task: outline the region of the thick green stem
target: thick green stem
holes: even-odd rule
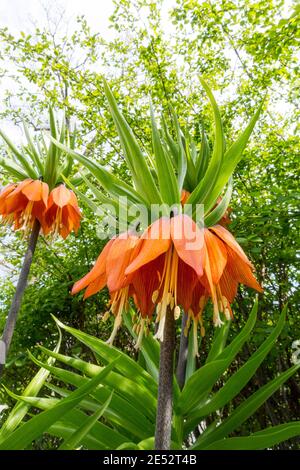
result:
[[[14,331],[23,296],[26,286],[31,264],[32,264],[33,255],[35,250],[40,229],[40,222],[36,219],[34,223],[32,231],[30,235],[28,246],[25,255],[23,263],[10,309],[8,315],[0,344],[0,377],[1,377],[6,361]]]
[[[175,323],[173,313],[169,309],[166,314],[164,333],[164,340],[161,342],[160,349],[159,384],[158,391],[157,414],[156,419],[155,444],[155,450],[169,450],[171,442],[172,410],[173,412],[173,365],[175,341]]]

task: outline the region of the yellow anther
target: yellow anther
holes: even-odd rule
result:
[[[159,295],[159,291],[158,290],[154,290],[156,291],[153,291],[152,296],[152,302],[155,303],[156,303],[157,300]]]
[[[177,320],[179,319],[181,311],[180,313],[180,307],[177,305],[174,310],[174,319]]]
[[[102,321],[105,322],[109,319],[110,315],[110,313],[111,312],[107,311],[103,314],[102,319]]]
[[[230,312],[228,308],[225,308],[224,313],[225,316],[227,320],[230,320],[231,318]]]

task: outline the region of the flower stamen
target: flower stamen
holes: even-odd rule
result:
[[[164,266],[160,284],[159,291],[163,284],[163,292],[160,301],[157,305],[157,317],[156,322],[159,322],[159,326],[157,331],[154,337],[163,342],[165,319],[168,307],[173,311],[174,317],[178,318],[180,314],[180,308],[177,304],[177,284],[178,262],[178,256],[176,252],[173,248],[170,248],[166,254]]]
[[[111,306],[111,312],[114,314],[115,318],[113,329],[113,330],[109,338],[106,342],[107,344],[112,345],[113,345],[114,340],[118,330],[122,323],[122,315],[123,311],[125,311],[128,305],[128,301],[129,287],[127,286],[117,291],[117,292]]]

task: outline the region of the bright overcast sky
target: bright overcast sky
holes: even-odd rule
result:
[[[45,20],[43,5],[53,5],[54,12],[57,8],[57,4],[65,9],[67,17],[74,18],[79,15],[85,15],[90,25],[93,29],[101,30],[103,32],[108,32],[108,18],[113,13],[114,7],[112,0],[27,0],[0,0],[0,26],[6,26],[16,32],[22,30],[28,33],[32,28],[32,22],[42,21],[42,26]]]
[[[109,24],[108,20],[114,10],[113,0],[0,0],[0,27],[7,26],[13,33],[17,33],[21,31],[28,33],[33,30],[33,23],[38,24],[40,21],[40,26],[45,25],[45,12],[43,6],[52,6],[54,15],[58,5],[66,11],[66,18],[71,20],[80,15],[84,15],[92,29],[99,32],[103,35],[110,36],[113,32],[108,28]],[[172,6],[176,5],[176,0],[164,0],[163,16]]]

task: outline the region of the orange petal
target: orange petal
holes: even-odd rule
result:
[[[71,197],[71,193],[69,189],[67,188],[62,184],[52,190],[50,195],[51,201],[52,202],[61,208],[67,205],[70,201]]]
[[[182,306],[185,312],[187,313],[192,304],[193,296],[193,291],[195,286],[198,282],[198,278],[194,270],[190,266],[185,263],[179,258],[178,263],[177,288],[177,303]]]
[[[22,189],[22,193],[26,196],[29,201],[40,201],[42,198],[42,182],[39,180],[33,180]]]
[[[239,256],[237,256],[236,252],[227,247],[228,257],[228,262],[226,268],[230,276],[238,282],[248,286],[260,292],[264,291],[255,278],[249,265],[241,260]]]
[[[16,189],[17,185],[15,183],[11,183],[2,188],[2,190],[0,192],[0,200],[1,200],[7,197],[8,195],[9,194]]]
[[[13,183],[11,184],[9,184],[3,188],[2,189],[0,193],[0,214],[5,215],[6,215],[6,198],[16,189],[17,185]]]
[[[67,238],[71,231],[71,228],[68,227],[63,225],[59,230],[59,234],[61,235],[64,240]]]
[[[209,260],[211,273],[213,283],[216,285],[221,277],[227,262],[227,252],[226,248],[224,244],[220,239],[207,229],[204,229],[205,245],[206,245],[208,258],[205,259],[207,263]]]
[[[133,255],[133,260],[125,271],[125,275],[132,273],[144,265],[155,259],[162,254],[168,251],[171,245],[170,232],[170,218],[162,217],[156,221],[146,230],[137,244],[135,252]]]
[[[220,289],[222,293],[227,299],[230,303],[232,303],[237,293],[238,283],[230,274],[227,268],[225,268],[219,283]]]
[[[179,257],[187,264],[193,268],[198,276],[202,276],[203,272],[204,246],[204,241],[203,232],[191,218],[184,214],[175,216],[171,220],[171,234],[174,246]]]
[[[138,241],[138,237],[130,235],[127,233],[121,235],[117,237],[112,245],[106,263],[107,285],[111,293],[112,292],[118,290],[126,286],[130,281],[130,277],[125,277],[125,270],[130,263],[132,256],[133,251]]]
[[[48,208],[45,214],[45,221],[49,227],[50,229],[57,215],[58,207],[53,204],[49,207],[48,205]]]
[[[78,216],[73,207],[69,205],[62,207],[62,216],[61,220],[62,224],[62,231],[66,230],[65,234],[67,235],[64,238],[69,235],[69,233],[73,230],[77,232],[80,225],[80,220],[78,220]]]
[[[80,216],[80,210],[78,205],[78,201],[76,196],[73,191],[70,190],[70,199],[69,203],[76,211]]]
[[[28,201],[28,200],[20,191],[16,193],[15,190],[6,198],[5,203],[5,210],[6,214],[10,214],[17,211],[21,212],[26,208]]]
[[[134,275],[132,280],[133,290],[133,296],[135,303],[137,307],[140,311],[143,317],[151,317],[153,313],[155,305],[152,301],[152,296],[153,292],[159,288],[160,281],[163,270],[164,265],[165,255],[163,254],[157,258],[146,265],[141,267]]]
[[[213,301],[214,302],[216,302],[216,287],[214,283],[213,284],[212,276],[210,260],[206,244],[204,246],[204,272],[203,276],[199,277],[200,282],[210,294]]]
[[[95,294],[101,290],[103,289],[106,284],[106,276],[104,272],[101,276],[100,276],[88,286],[84,294],[84,296],[83,298],[85,299]]]
[[[98,278],[105,274],[106,270],[106,260],[112,245],[116,239],[111,239],[106,245],[99,256],[92,270],[88,273],[81,279],[75,283],[72,289],[72,294],[75,294],[81,290],[86,287]]]
[[[15,195],[23,190],[27,185],[31,184],[32,181],[35,181],[30,178],[28,178],[24,180],[18,184],[14,191],[14,195]]]
[[[252,266],[251,262],[249,260],[244,252],[233,236],[227,229],[220,225],[216,225],[214,226],[209,228],[209,230],[214,232],[218,237],[234,251],[235,251],[238,256],[246,263],[250,266]]]
[[[48,204],[49,191],[49,187],[47,183],[42,182],[42,199],[44,203],[45,207],[46,209]]]
[[[44,202],[41,200],[36,202],[35,202],[32,209],[32,215],[37,218],[40,222],[41,224],[44,220],[44,216],[45,210]]]
[[[197,317],[201,309],[200,304],[200,299],[205,296],[205,304],[207,301],[208,296],[209,298],[209,291],[205,289],[203,285],[199,282],[197,282],[194,287],[192,295],[192,302],[190,306],[191,309],[195,317]]]
[[[69,205],[63,208],[63,215],[65,211],[66,210],[68,214],[68,219],[70,219],[72,223],[72,230],[73,228],[75,232],[77,232],[80,226],[80,223],[81,215],[79,214],[78,213],[73,206]]]

